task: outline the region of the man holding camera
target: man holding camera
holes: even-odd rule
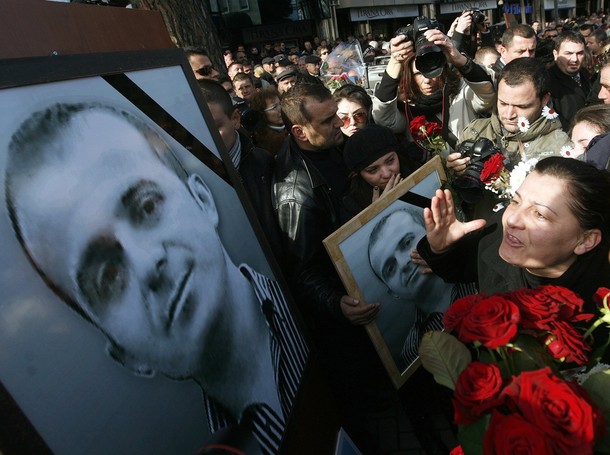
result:
[[[560,155],[562,148],[570,145],[570,140],[566,133],[562,131],[559,119],[553,111],[545,108],[550,98],[549,77],[544,64],[532,57],[516,59],[507,64],[499,75],[498,86],[497,109],[490,118],[478,119],[471,122],[460,135],[457,152],[447,156],[447,168],[457,176],[465,176],[454,181],[455,188],[470,190],[461,192],[473,206],[473,215],[477,218],[489,218],[493,206],[497,202],[490,191],[482,191],[480,181],[473,182],[472,172],[465,173],[468,167],[477,165],[477,153],[471,159],[469,149],[481,138],[488,138],[505,158],[505,166],[509,172],[519,163],[533,158],[540,159],[547,156]],[[481,150],[481,157],[487,157],[493,155],[487,150]],[[477,198],[468,198],[472,193],[476,194]]]

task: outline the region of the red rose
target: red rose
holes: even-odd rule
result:
[[[443,322],[444,326],[447,331],[457,330],[461,327],[461,323],[464,317],[471,309],[475,304],[484,298],[481,294],[472,294],[456,300],[444,313]]]
[[[499,177],[501,172],[504,168],[503,162],[505,158],[502,154],[496,153],[489,158],[484,164],[483,169],[481,172],[480,179],[484,184],[490,184]]]
[[[608,297],[607,302],[609,298],[610,300],[610,289],[604,287],[600,287],[596,292],[593,297],[593,301],[601,308],[604,308],[604,298]]]
[[[590,314],[586,314],[582,313],[584,302],[576,293],[564,287],[548,285],[537,287],[537,290],[541,292],[541,298],[546,298],[560,303],[560,312],[559,317],[563,320],[572,322],[587,321],[594,315]]]
[[[415,137],[417,135],[421,133],[420,128],[426,124],[426,120],[425,116],[421,115],[414,118],[410,123],[410,130],[411,134]]]
[[[455,414],[455,423],[467,425],[475,422],[485,413],[490,409],[500,404],[499,396],[502,390],[503,382],[500,370],[496,364],[491,364],[473,361],[460,374],[456,383],[453,399]]]
[[[534,425],[526,420],[520,414],[510,414],[506,416],[495,410],[494,410],[487,430],[485,434],[483,444],[485,455],[512,455],[516,454],[525,455],[550,455],[554,454],[550,438],[542,432]]]
[[[426,127],[426,134],[430,137],[435,136],[433,135],[438,135],[442,134],[442,129],[438,123],[434,122],[430,122],[425,125]]]
[[[573,362],[579,365],[586,365],[588,361],[588,357],[586,352],[591,351],[591,347],[586,343],[582,334],[568,322],[562,321],[557,321],[550,324],[551,340],[547,347],[555,359],[560,359],[565,357],[568,362]]]
[[[534,290],[525,288],[512,291],[506,295],[519,307],[521,318],[521,324],[523,328],[530,329],[549,330],[549,323],[557,319],[560,311],[560,304],[555,300],[547,298],[545,294],[539,290]]]
[[[535,425],[539,430],[549,436],[555,453],[568,455],[576,454],[583,455],[592,454],[596,432],[603,431],[603,420],[597,408],[592,405],[586,396],[586,392],[580,386],[565,381],[553,375],[549,367],[539,370],[521,373],[511,384],[507,386],[502,394],[507,397],[509,406],[519,411],[525,419]]]
[[[509,299],[502,295],[494,295],[481,300],[477,303],[463,319],[458,338],[465,343],[477,341],[481,342],[486,348],[493,349],[505,345],[516,335],[520,319],[519,308]]]
[[[450,454],[448,455],[464,455],[464,452],[461,445],[460,445],[451,450]]]

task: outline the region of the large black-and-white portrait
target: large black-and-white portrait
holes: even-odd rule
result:
[[[398,387],[403,384],[418,364],[418,350],[421,337],[426,331],[442,329],[442,314],[450,304],[453,287],[434,274],[425,272],[424,267],[412,261],[411,252],[425,233],[423,210],[442,182],[438,162],[434,161],[417,171],[386,196],[370,206],[328,238],[325,243],[348,292],[370,303],[381,303],[380,310],[375,322],[368,325],[367,329],[394,383]]]
[[[61,454],[156,453],[195,453],[219,436],[240,442],[255,453],[277,453],[290,418],[309,352],[289,305],[230,178],[219,150],[219,136],[194,91],[185,58],[176,53],[176,64],[80,78],[78,63],[71,79],[21,86],[17,83],[0,91],[0,190],[3,194],[0,224],[1,299],[0,334],[0,380],[52,451]],[[84,57],[82,65],[90,71],[91,57]]]

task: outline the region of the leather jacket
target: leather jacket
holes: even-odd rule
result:
[[[323,239],[340,227],[340,218],[334,198],[329,187],[322,176],[312,163],[301,151],[293,138],[289,137],[282,150],[276,158],[276,166],[273,189],[273,202],[278,220],[285,251],[288,276],[295,297],[307,321],[318,325],[330,320],[347,322],[340,309],[340,300],[345,291],[340,280],[322,243]]]

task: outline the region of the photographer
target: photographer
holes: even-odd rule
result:
[[[373,99],[373,118],[376,124],[391,128],[395,134],[405,134],[410,142],[409,124],[417,116],[424,115],[428,121],[438,123],[442,128],[442,135],[452,149],[459,133],[468,123],[493,107],[495,92],[490,78],[485,71],[468,57],[461,54],[453,42],[426,17],[419,17],[409,26],[399,30],[390,42],[391,57],[382,79],[375,88]],[[422,164],[431,154],[423,144],[416,143],[417,147],[411,146],[411,157]]]
[[[498,201],[490,191],[482,191],[480,182],[472,172],[467,172],[472,160],[471,149],[479,138],[487,138],[492,146],[505,156],[505,167],[510,172],[520,162],[534,158],[539,159],[553,155],[560,155],[562,147],[570,145],[570,139],[561,129],[561,124],[557,115],[544,109],[550,99],[549,76],[543,63],[532,57],[522,57],[514,60],[507,64],[499,75],[497,109],[490,118],[475,120],[467,126],[460,136],[460,143],[456,152],[447,156],[447,168],[457,176],[466,176],[459,180],[454,180],[454,185],[468,201],[471,206],[467,208],[474,218],[489,219],[492,214],[492,208]],[[481,155],[492,156],[487,150],[481,150]]]
[[[487,26],[486,17],[480,10],[465,10],[455,20],[448,34],[455,44],[459,51],[465,53],[473,58],[479,46],[479,39],[481,47],[489,46],[494,47],[493,37]]]

